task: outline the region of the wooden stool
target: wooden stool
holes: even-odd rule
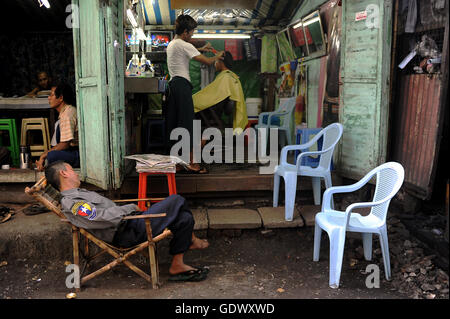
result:
[[[165,119],[153,119],[149,118],[151,119],[147,119],[146,128],[146,134],[145,141],[146,139],[145,153],[151,153],[152,149],[160,147],[165,147]]]
[[[167,176],[167,179],[169,191],[169,195],[177,194],[176,188],[175,173],[159,172],[140,172],[139,175],[139,180],[138,199],[145,199],[147,195],[147,179],[148,175],[163,175],[163,174]],[[145,210],[146,208],[145,201],[139,201],[138,206],[140,210]]]
[[[19,165],[19,149],[18,140],[15,122],[15,119],[0,119],[0,131],[8,131],[9,139],[9,146],[5,146],[10,152],[13,166],[18,167]],[[2,142],[0,138],[0,146],[4,146]]]
[[[46,118],[24,118],[22,120],[21,141],[21,145],[29,145],[27,142],[27,136],[28,131],[34,130],[38,130],[42,132],[43,141],[43,145],[30,145],[31,156],[40,156],[44,152],[50,149],[50,140],[49,133],[48,122]]]

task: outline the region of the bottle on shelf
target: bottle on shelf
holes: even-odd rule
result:
[[[150,32],[149,32],[148,31],[146,39],[146,43],[145,52],[152,52],[151,34]]]

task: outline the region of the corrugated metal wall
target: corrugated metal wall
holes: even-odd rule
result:
[[[393,160],[401,162],[405,169],[405,185],[415,192],[419,197],[425,198],[429,196],[430,190],[438,137],[440,110],[441,80],[437,75],[429,76],[422,74],[411,74],[402,76],[396,93],[399,97],[398,102],[395,106],[395,116],[397,125],[392,128],[394,135],[392,142],[394,143],[393,152]]]

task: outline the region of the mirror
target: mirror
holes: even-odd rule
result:
[[[326,53],[325,39],[321,22],[319,10],[318,10],[295,22],[288,27],[290,37],[293,49],[297,58],[308,58],[308,59],[320,56]]]
[[[308,55],[307,47],[305,38],[304,29],[300,22],[299,24],[289,28],[290,37],[292,41],[292,46],[294,51],[297,58],[302,58]],[[307,40],[310,41],[310,38]]]
[[[291,44],[291,41],[289,36],[288,29],[285,29],[276,34],[276,38],[279,51],[279,54],[281,58],[281,61],[286,62],[296,59],[296,55]]]
[[[308,55],[318,52],[324,51],[325,47],[323,31],[321,23],[319,11],[317,11],[302,19],[302,24],[305,36],[309,40],[307,41],[308,51]]]

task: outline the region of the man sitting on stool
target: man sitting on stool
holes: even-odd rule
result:
[[[44,152],[36,163],[38,170],[43,171],[44,169],[44,161],[47,159],[48,164],[58,160],[63,160],[70,164],[73,167],[79,167],[80,163],[79,159],[78,138],[77,111],[75,107],[75,100],[73,92],[70,86],[65,83],[60,83],[52,88],[50,96],[48,98],[50,108],[56,109],[59,114],[52,140],[52,148],[49,150]]]
[[[60,191],[62,196],[61,203],[62,212],[72,224],[85,229],[101,240],[119,247],[126,248],[134,246],[146,241],[147,237],[144,219],[136,219],[122,220],[123,217],[139,211],[138,205],[132,204],[118,206],[110,200],[94,192],[79,188],[81,183],[78,175],[69,164],[62,161],[58,161],[49,165],[45,170],[46,179],[52,186]],[[190,249],[203,249],[209,246],[208,241],[197,238],[193,233],[194,219],[185,199],[179,195],[172,195],[164,200],[153,205],[145,211],[138,214],[153,214],[166,213],[166,217],[150,218],[152,233],[155,237],[163,232],[165,228],[171,230],[173,237],[170,243],[170,254],[174,256],[169,270],[170,276],[169,281],[198,281],[206,279],[208,268],[195,268],[184,263],[184,253]]]

